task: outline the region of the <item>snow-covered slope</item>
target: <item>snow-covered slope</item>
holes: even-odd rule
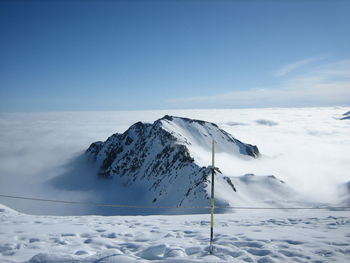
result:
[[[350,261],[349,245],[350,241],[349,227],[350,220],[348,211],[295,211],[291,212],[277,211],[238,211],[233,214],[225,214],[215,215],[214,244],[214,255],[209,255],[209,215],[151,216],[37,216],[18,213],[0,204],[0,263],[16,263],[20,262],[37,263],[127,263],[138,262],[143,263],[156,262],[160,263],[247,262],[337,262],[341,263]]]
[[[254,207],[254,206],[258,206],[283,207],[296,205],[303,206],[311,203],[304,200],[290,187],[283,181],[279,179],[272,175],[264,176],[257,176],[253,174],[247,174],[239,177],[231,177],[231,179],[234,184],[238,190],[231,199],[229,203],[233,206],[242,206],[246,205]]]

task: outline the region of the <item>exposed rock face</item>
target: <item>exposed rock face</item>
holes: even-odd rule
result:
[[[180,206],[186,204],[206,204],[209,196],[208,182],[211,171],[210,167],[200,165],[196,159],[198,152],[206,151],[210,155],[212,139],[217,142],[217,151],[238,155],[244,158],[255,158],[259,156],[258,147],[243,143],[221,129],[216,124],[198,120],[175,117],[166,115],[152,124],[137,122],[122,134],[113,134],[104,142],[95,142],[87,149],[86,154],[91,158],[96,161],[100,168],[99,175],[103,177],[117,179],[125,186],[140,186],[147,192],[153,194],[147,194],[142,197],[145,203],[155,203],[159,205],[173,205]],[[233,193],[235,189],[230,178],[222,180]]]

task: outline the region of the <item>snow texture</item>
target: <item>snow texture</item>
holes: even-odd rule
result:
[[[350,262],[350,221],[349,212],[331,211],[272,212],[242,211],[232,214],[224,214],[216,215],[215,228],[215,247],[213,256],[209,254],[209,215],[153,216],[114,216],[110,217],[96,216],[37,216],[22,214],[0,205],[0,262],[6,263],[15,262],[43,263],[114,262],[122,263],[141,262],[177,263],[182,262],[316,262]]]

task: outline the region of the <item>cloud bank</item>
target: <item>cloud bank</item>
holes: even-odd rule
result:
[[[217,165],[226,174],[233,176],[240,176],[247,173],[253,173],[257,175],[274,175],[312,200],[328,202],[337,202],[338,185],[350,181],[350,159],[349,155],[350,143],[350,122],[346,120],[339,120],[350,108],[336,107],[334,108],[283,108],[261,109],[203,110],[177,110],[155,111],[115,112],[37,113],[0,113],[0,193],[5,194],[67,200],[99,202],[98,198],[89,188],[84,191],[76,191],[72,189],[57,189],[47,183],[53,178],[65,173],[71,160],[80,155],[92,142],[105,139],[115,132],[123,132],[132,124],[138,121],[151,122],[167,114],[205,120],[215,122],[238,139],[258,146],[262,156],[258,160],[249,161],[223,154],[217,156]],[[87,212],[86,208],[13,200],[0,198],[0,203],[28,213],[45,214],[83,214]],[[81,169],[80,179],[72,178],[72,184],[93,176],[89,169]],[[256,120],[264,120],[264,123],[278,123],[278,125],[262,125]],[[202,155],[207,157],[207,163],[210,164],[210,153]]]

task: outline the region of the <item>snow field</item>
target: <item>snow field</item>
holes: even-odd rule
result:
[[[4,206],[0,206],[0,262],[60,263],[77,262],[167,262],[305,262],[350,262],[350,215],[348,211],[240,211],[230,214],[215,215],[215,254],[210,256],[208,252],[209,234],[209,215],[153,216],[35,216],[18,213]]]

